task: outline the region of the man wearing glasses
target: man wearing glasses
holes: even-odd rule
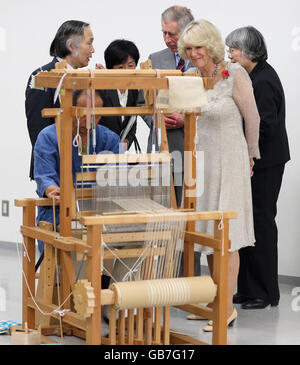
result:
[[[189,22],[194,20],[191,10],[185,7],[179,6],[172,6],[165,10],[161,16],[161,21],[163,37],[167,48],[157,52],[150,54],[149,59],[151,60],[153,69],[178,69],[184,72],[193,65],[190,61],[181,59],[178,53],[177,43],[181,33]],[[169,152],[172,153],[174,164],[173,171],[176,198],[178,207],[182,206],[183,180],[184,146],[184,118],[182,114],[174,113],[171,115],[165,115],[165,123],[169,148]],[[200,275],[200,253],[195,251],[195,256],[194,269],[195,275]],[[151,151],[153,131],[151,129],[148,144],[148,151]],[[180,276],[183,276],[183,267],[181,264]]]
[[[149,59],[151,60],[153,69],[178,69],[184,72],[193,65],[189,61],[185,61],[178,56],[177,43],[181,33],[188,23],[194,20],[194,18],[190,10],[185,7],[177,6],[172,6],[165,10],[161,16],[162,31],[164,40],[167,47],[166,49],[150,54]],[[174,112],[172,115],[165,115],[165,122],[170,153],[172,153],[174,160],[174,168],[173,172],[176,197],[178,207],[180,207],[182,202],[183,178],[184,144],[184,119],[182,115]],[[152,143],[152,134],[150,131],[148,146],[148,151]]]

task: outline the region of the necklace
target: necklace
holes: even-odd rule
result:
[[[219,68],[219,64],[216,65],[211,77],[214,78],[215,78],[215,77],[217,73]],[[202,71],[201,73],[201,77],[204,77]]]

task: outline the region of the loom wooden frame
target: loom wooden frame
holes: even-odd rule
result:
[[[28,286],[28,288],[23,277],[23,325],[27,322],[29,328],[35,328],[36,302],[43,311],[51,312],[56,308],[49,293],[53,288],[53,269],[46,259],[43,294],[42,299],[35,295],[35,240],[39,239],[45,242],[45,252],[49,253],[48,257],[52,257],[54,248],[60,249],[61,281],[61,298],[67,298],[75,282],[75,275],[70,252],[87,253],[87,278],[94,289],[96,306],[91,317],[85,320],[74,312],[67,312],[61,320],[65,323],[71,325],[73,329],[72,333],[85,338],[87,344],[101,344],[101,305],[115,303],[111,290],[101,290],[101,246],[102,224],[109,224],[145,222],[150,218],[147,214],[92,216],[81,216],[79,220],[87,228],[87,237],[86,241],[73,237],[71,227],[74,196],[72,192],[73,183],[71,170],[72,158],[72,117],[78,113],[85,114],[86,110],[72,107],[72,90],[77,89],[92,89],[97,88],[108,89],[157,89],[168,88],[166,75],[182,75],[181,71],[164,70],[162,77],[158,79],[154,70],[115,71],[96,70],[93,77],[87,71],[57,69],[50,72],[41,72],[35,77],[36,87],[56,87],[62,75],[66,72],[60,93],[61,108],[43,111],[44,116],[54,116],[56,120],[60,153],[60,188],[61,192],[60,205],[60,234],[50,231],[47,225],[36,227],[35,223],[37,206],[53,205],[51,199],[15,199],[15,205],[23,208],[23,221],[21,230],[24,240],[23,270]],[[195,198],[187,194],[184,198],[184,208],[186,209],[187,223],[184,252],[184,276],[194,276],[194,244],[201,244],[214,248],[214,266],[213,279],[218,288],[216,297],[212,308],[195,305],[180,306],[179,308],[192,313],[201,315],[214,321],[212,340],[213,345],[223,345],[227,343],[227,303],[228,251],[230,246],[229,235],[229,221],[236,218],[236,211],[218,212],[195,212]],[[99,108],[94,113],[109,115],[154,115],[154,108],[148,106],[137,108]],[[195,114],[185,114],[185,150],[194,151]],[[187,343],[202,344],[202,342],[187,336],[169,331],[168,319],[164,334],[164,343],[181,344]],[[213,220],[215,225],[214,235],[210,236],[195,232],[195,224],[196,220]],[[191,173],[190,179],[196,178],[195,155],[185,167],[185,175]],[[162,151],[168,151],[167,137],[163,121]],[[187,178],[185,182],[185,192],[195,189]],[[211,80],[204,79],[205,88],[212,88]],[[219,230],[218,226],[221,219],[225,222],[223,230]],[[65,303],[64,308],[70,308],[70,299]],[[59,314],[51,314],[55,318],[59,318]],[[30,291],[35,298],[35,303],[31,296]]]

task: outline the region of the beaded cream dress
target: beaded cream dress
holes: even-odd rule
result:
[[[197,133],[195,140],[197,155],[197,180],[199,196],[196,201],[197,211],[213,211],[236,210],[239,218],[230,221],[230,228],[231,252],[246,246],[253,246],[255,241],[253,225],[250,167],[249,157],[260,158],[258,143],[260,119],[255,102],[251,81],[247,72],[238,64],[228,63],[226,68],[229,73],[229,78],[223,78],[215,84],[214,89],[207,91],[208,105],[204,107],[202,115],[197,118]],[[196,225],[196,230],[208,234],[213,234],[214,230],[213,222],[200,221]],[[198,246],[203,253],[210,254],[214,251],[207,247]],[[194,68],[188,72],[197,72]]]

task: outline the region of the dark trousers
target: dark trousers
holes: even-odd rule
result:
[[[177,208],[178,206],[180,209],[182,202],[182,198],[183,186],[174,186],[176,199],[177,204]]]
[[[278,239],[277,225],[275,220],[277,212],[277,202],[281,186],[284,169],[284,165],[281,165],[268,168],[255,170],[252,180],[252,188],[255,240],[256,239],[255,247],[247,247],[239,250],[240,262],[240,267],[238,279],[238,292],[248,298],[253,299],[259,298],[269,302],[274,305],[279,301],[280,295],[278,281],[278,251],[277,247]]]
[[[201,252],[195,251],[194,254],[194,276],[201,276]],[[181,260],[180,264],[179,277],[184,277],[184,256],[182,252]]]

